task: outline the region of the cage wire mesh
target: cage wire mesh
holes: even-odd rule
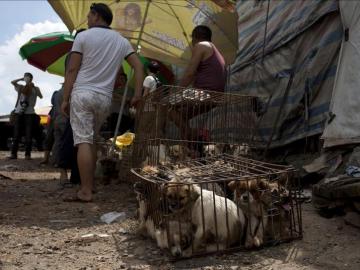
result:
[[[215,92],[192,88],[187,88],[175,86],[162,86],[144,98],[136,113],[136,137],[134,147],[134,167],[145,161],[150,164],[156,164],[171,156],[170,160],[182,160],[201,157],[208,155],[237,152],[242,147],[243,151],[254,145],[256,134],[256,119],[257,101],[256,97],[220,92]]]
[[[288,241],[302,236],[301,206],[298,200],[299,192],[294,176],[294,168],[271,164],[250,159],[247,154],[250,147],[256,147],[256,129],[257,101],[255,97],[207,91],[199,89],[170,86],[162,86],[142,100],[136,116],[136,135],[133,152],[132,169],[134,177],[139,209],[140,228],[149,236],[155,240],[160,248],[168,249],[173,256],[180,258],[229,251],[234,249],[251,248]]]
[[[302,220],[298,184],[295,177],[295,170],[291,167],[276,165],[258,161],[243,157],[226,154],[216,156],[201,158],[181,162],[161,164],[157,166],[147,166],[131,170],[137,179],[135,187],[139,204],[139,217],[142,230],[149,236],[154,239],[160,248],[167,249],[176,258],[181,258],[272,245],[302,237]]]

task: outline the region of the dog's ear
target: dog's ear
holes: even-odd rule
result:
[[[237,187],[238,183],[237,181],[231,181],[228,185],[229,188],[233,193]]]
[[[268,180],[264,179],[260,179],[259,181],[258,179],[258,186],[260,190],[269,190],[270,187],[269,184]]]
[[[200,195],[198,192],[196,192],[194,185],[186,185],[183,187],[186,187],[186,191],[191,201],[193,201],[193,202],[197,200]]]

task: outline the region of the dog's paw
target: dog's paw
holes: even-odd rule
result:
[[[255,236],[253,240],[254,245],[255,247],[259,247],[262,246],[263,242],[262,239],[258,238],[260,237]]]

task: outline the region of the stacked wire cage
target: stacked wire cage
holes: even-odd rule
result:
[[[132,172],[136,179],[135,188],[139,205],[139,217],[141,230],[148,236],[154,239],[160,248],[168,249],[173,256],[181,258],[246,248],[254,248],[302,237],[301,206],[298,201],[299,193],[298,186],[295,180],[295,170],[291,167],[276,165],[250,159],[245,149],[253,146],[253,140],[256,135],[256,98],[227,93],[212,92],[199,89],[164,86],[144,98],[136,117],[136,137],[134,145]]]
[[[249,148],[254,139],[256,128],[256,109],[257,101],[255,97],[221,92],[214,92],[198,89],[173,86],[161,86],[151,94],[143,98],[136,115],[136,136],[134,148],[134,165],[145,163],[155,165],[167,161],[180,161],[192,158],[203,157],[212,152],[221,153],[238,151],[237,146],[245,145]]]

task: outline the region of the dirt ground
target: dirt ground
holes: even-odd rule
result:
[[[113,184],[106,186],[99,186],[94,203],[66,203],[61,200],[63,195],[74,191],[70,188],[64,188],[58,179],[58,174],[55,169],[38,166],[42,153],[34,153],[34,159],[28,162],[21,158],[14,161],[4,160],[8,153],[0,152],[0,269],[75,269],[82,270],[99,269],[103,270],[112,269],[264,269],[287,269],[291,270],[300,269],[328,270],[333,269],[360,269],[360,230],[344,224],[343,217],[329,219],[321,218],[310,204],[303,204],[303,218],[304,238],[290,243],[255,251],[190,259],[174,262],[150,240],[142,238],[135,233],[136,225],[135,217],[136,199],[129,184]],[[100,215],[112,211],[125,212],[127,217],[125,221],[114,223],[108,225],[100,221]]]

